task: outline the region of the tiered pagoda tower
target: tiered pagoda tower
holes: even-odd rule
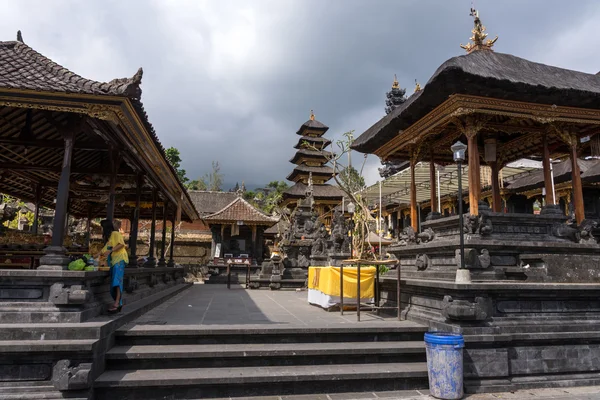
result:
[[[283,193],[282,205],[294,209],[298,200],[305,197],[310,178],[313,186],[314,210],[320,215],[328,214],[336,205],[341,203],[344,193],[337,187],[326,183],[333,177],[334,169],[327,165],[331,153],[325,149],[332,143],[323,136],[329,128],[317,120],[311,110],[310,119],[301,126],[297,133],[300,137],[295,147],[297,151],[290,162],[297,165],[287,179],[295,183],[292,187]]]

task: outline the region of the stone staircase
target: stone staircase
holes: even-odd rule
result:
[[[115,399],[129,400],[138,399],[187,399],[322,393],[366,392],[417,389],[424,389],[428,387],[423,336],[425,327],[405,321],[397,324],[382,323],[381,327],[376,323],[364,326],[330,327],[319,328],[301,327],[238,326],[233,328],[220,328],[142,325],[117,331],[115,345],[106,355],[106,371],[94,383],[96,400]]]

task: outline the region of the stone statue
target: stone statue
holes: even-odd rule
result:
[[[308,239],[312,239],[316,237],[319,227],[318,217],[314,212],[304,223],[304,230],[303,228],[305,238]]]
[[[347,235],[347,231],[345,221],[343,216],[340,210],[336,209],[333,217],[331,229],[331,237],[333,244],[333,252],[338,253],[342,252],[342,247],[345,239]]]
[[[416,234],[412,226],[407,226],[409,227],[405,228],[399,238],[399,244],[402,245],[415,244],[417,240]]]
[[[594,229],[598,226],[598,222],[585,219],[578,227],[579,233],[580,238],[579,243],[592,244],[597,244],[596,238],[595,238],[592,233]]]
[[[422,232],[417,235],[420,243],[426,243],[431,241],[435,238],[435,234],[433,230],[431,228],[427,228]]]
[[[327,252],[327,231],[324,225],[321,224],[318,231],[317,230],[317,235],[315,240],[311,248],[311,256],[325,256]]]

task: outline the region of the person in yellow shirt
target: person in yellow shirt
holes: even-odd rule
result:
[[[107,243],[102,250],[102,254],[107,260],[111,272],[110,285],[110,293],[115,303],[108,309],[108,313],[117,313],[121,311],[122,305],[123,280],[125,268],[129,261],[126,246],[123,237],[119,231],[115,229],[113,222],[108,220],[102,220],[101,224],[103,231],[103,240]]]

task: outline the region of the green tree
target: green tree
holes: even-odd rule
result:
[[[220,165],[218,161],[212,161],[212,169],[210,173],[206,173],[204,176],[194,180],[190,180],[186,178],[187,183],[186,186],[188,190],[203,190],[218,191],[222,191],[223,179],[223,175],[220,171]],[[185,170],[182,171],[185,173]]]
[[[207,190],[214,191],[222,191],[223,179],[223,175],[220,171],[220,165],[218,161],[212,161],[212,171],[204,176],[204,178],[201,178]]]
[[[165,151],[167,159],[175,169],[178,177],[181,182],[185,185],[189,180],[186,175],[186,170],[181,168],[181,163],[182,161],[179,150],[173,147],[170,147]]]
[[[201,179],[192,180],[188,182],[186,186],[188,190],[206,190],[206,184],[203,178],[199,178]]]
[[[361,190],[365,187],[365,180],[354,167],[349,166],[342,169],[339,175],[339,178],[343,185],[353,192],[357,192]]]

